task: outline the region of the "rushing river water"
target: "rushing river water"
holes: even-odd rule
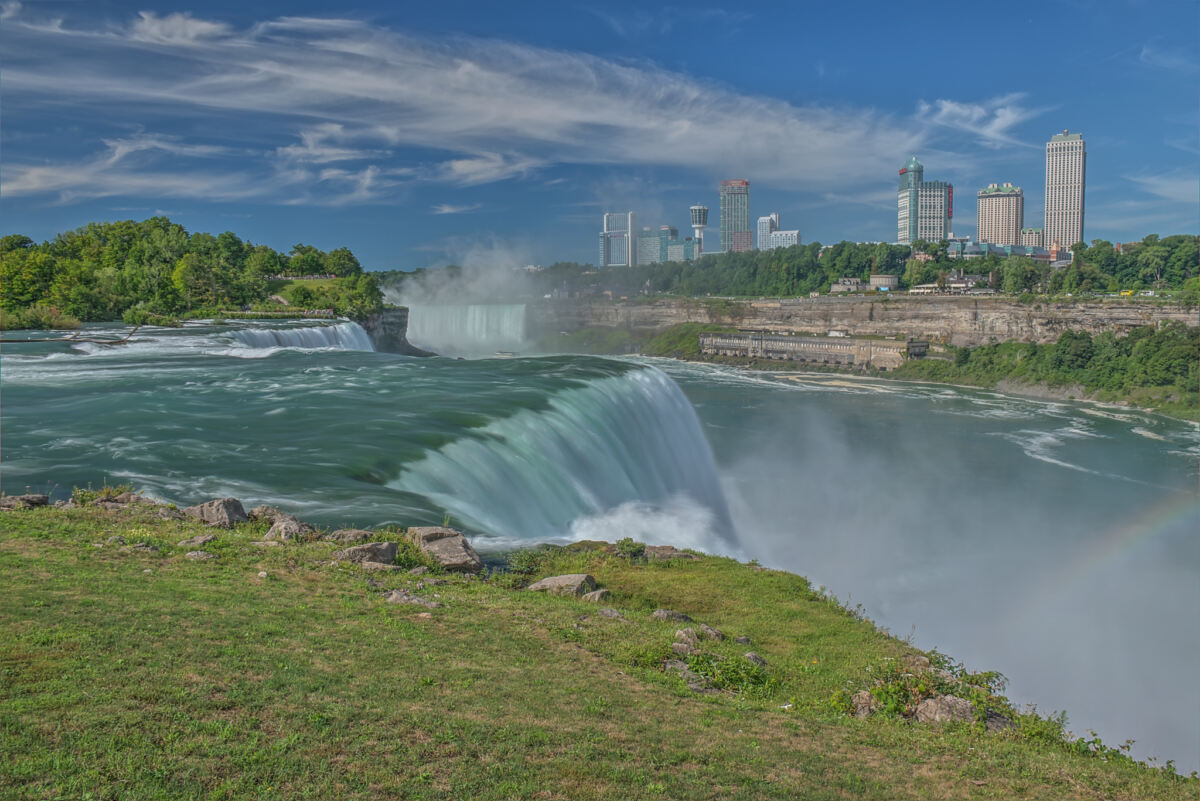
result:
[[[163,498],[186,503],[232,494],[248,504],[272,503],[322,524],[440,523],[447,513],[486,549],[549,539],[634,538],[697,547],[803,573],[922,648],[936,647],[978,669],[997,669],[1011,677],[1009,696],[1048,710],[1066,708],[1077,734],[1095,728],[1110,744],[1134,737],[1136,754],[1174,760],[1185,772],[1200,767],[1195,666],[1200,663],[1197,428],[1136,411],[1021,399],[989,392],[822,375],[770,375],[697,365],[571,356],[484,360],[416,359],[376,353],[358,325],[285,324],[144,330],[127,346],[41,344],[5,345],[1,365],[5,491],[66,491],[73,485],[128,482]]]

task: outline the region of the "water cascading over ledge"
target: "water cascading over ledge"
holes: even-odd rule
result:
[[[408,324],[408,339],[419,347],[431,349],[439,353],[458,355],[489,355],[497,351],[521,351],[526,345],[526,306],[522,304],[432,304],[411,306]]]

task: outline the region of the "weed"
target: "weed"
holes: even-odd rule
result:
[[[777,686],[777,682],[764,667],[752,663],[745,659],[727,658],[718,655],[701,652],[690,655],[687,660],[688,666],[696,673],[705,678],[712,687],[737,693],[761,697],[769,696]]]

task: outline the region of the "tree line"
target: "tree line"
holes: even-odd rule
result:
[[[85,321],[141,320],[157,316],[166,318],[209,311],[269,305],[268,297],[282,287],[273,277],[319,274],[332,275],[344,280],[308,292],[311,308],[331,308],[340,314],[374,310],[382,301],[377,285],[348,247],[325,252],[311,245],[297,244],[286,254],[265,245],[245,241],[233,233],[192,233],[161,215],[146,220],[92,223],[39,244],[21,234],[0,237],[0,307],[5,313],[5,327],[43,327],[44,323],[74,319]]]

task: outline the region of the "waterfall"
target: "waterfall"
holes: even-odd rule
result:
[[[505,538],[526,540],[602,531],[604,520],[611,521],[607,539],[653,534],[623,526],[633,517],[660,523],[664,514],[687,520],[693,543],[732,536],[733,528],[713,456],[694,410],[675,382],[657,368],[641,368],[554,392],[542,410],[525,409],[472,430],[409,465],[389,487],[426,496],[469,527]]]
[[[525,306],[521,304],[473,304],[469,305],[410,305],[407,339],[417,346],[445,354],[470,355],[489,355],[497,351],[520,350],[525,343]]]
[[[375,351],[369,336],[361,326],[351,321],[339,324],[284,328],[249,328],[232,331],[231,335],[235,341],[247,347],[256,349],[293,348],[309,350],[326,349],[362,351]]]

